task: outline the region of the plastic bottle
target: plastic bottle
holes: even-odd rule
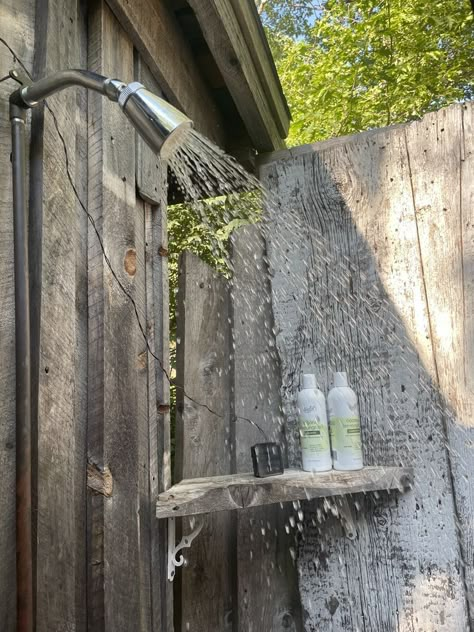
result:
[[[332,464],[325,398],[322,392],[317,388],[316,379],[313,374],[303,374],[303,388],[298,392],[297,403],[299,418],[299,427],[301,443],[303,470],[308,471],[320,472],[332,469]]]
[[[363,468],[360,422],[357,397],[353,390],[348,385],[346,372],[335,372],[334,377],[334,386],[328,393],[328,405],[333,463],[334,469],[347,471],[352,470],[358,470]]]

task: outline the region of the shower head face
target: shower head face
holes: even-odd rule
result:
[[[144,140],[154,151],[166,159],[174,149],[182,143],[185,136],[192,127],[192,121],[182,113],[163,99],[147,90],[139,83],[131,83],[121,91],[118,101],[120,106]]]

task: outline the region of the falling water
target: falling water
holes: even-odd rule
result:
[[[410,384],[404,385],[398,393],[390,387],[394,358],[387,350],[396,346],[400,351],[399,360],[407,377],[419,382],[421,376],[414,373],[409,341],[379,279],[366,277],[340,249],[325,238],[311,213],[306,210],[303,218],[295,209],[286,209],[283,214],[279,203],[254,175],[248,173],[237,161],[196,131],[191,129],[189,135],[169,159],[169,165],[186,204],[209,230],[210,235],[218,233],[224,223],[236,228],[248,224],[257,223],[267,242],[270,260],[267,269],[269,277],[285,277],[285,283],[280,286],[273,282],[273,309],[292,300],[289,318],[295,317],[291,310],[298,312],[296,329],[284,332],[281,347],[294,347],[290,357],[281,348],[284,378],[282,394],[286,418],[296,427],[295,397],[301,373],[310,369],[314,361],[327,367],[325,379],[328,385],[331,372],[347,368],[358,389],[362,417],[368,418],[368,413],[379,416],[382,408],[386,411],[382,418],[372,418],[370,432],[366,432],[364,443],[383,463],[388,444],[397,441],[397,416],[410,398],[414,408],[419,396],[410,395]],[[396,465],[413,463],[415,458],[409,458],[412,443],[406,436],[397,451],[402,456]],[[432,400],[432,382],[426,378],[419,387]],[[351,338],[345,335],[341,326],[345,322],[351,325]],[[293,441],[293,461],[297,460],[298,445]],[[221,253],[222,245],[215,240],[215,253]],[[252,240],[248,245],[249,258],[254,255]],[[373,404],[376,397],[383,398],[384,406]],[[230,271],[233,265],[230,256],[225,263]]]
[[[298,196],[297,183],[285,206],[252,175],[210,141],[193,131],[170,159],[169,164],[185,202],[212,234],[221,230],[223,223],[237,229],[246,224],[256,224],[267,245],[267,253],[262,268],[272,289],[272,301],[276,323],[267,323],[270,347],[276,342],[282,374],[281,396],[291,465],[300,466],[296,421],[295,397],[302,372],[316,372],[322,390],[327,389],[333,371],[347,370],[359,398],[364,447],[371,460],[366,465],[417,465],[419,461],[434,463],[416,472],[414,493],[417,499],[430,480],[435,482],[432,498],[423,498],[424,508],[436,520],[438,497],[444,496],[444,486],[433,460],[421,454],[421,450],[434,454],[447,450],[445,428],[455,422],[454,414],[442,399],[428,372],[419,368],[422,364],[412,341],[384,286],[366,260],[354,265],[359,256],[365,256],[359,243],[337,244],[318,222],[318,218],[303,203],[291,208],[291,199]],[[285,526],[286,531],[302,542],[307,538],[320,543],[314,550],[315,574],[320,572],[320,560],[330,559],[324,547],[341,552],[333,534],[321,525],[340,519],[341,509],[335,499],[325,499],[305,507],[295,504]],[[397,512],[397,505],[372,494],[351,504],[355,519],[364,513],[382,519],[386,511]],[[251,262],[259,237],[249,230],[246,255]],[[247,319],[254,318],[255,296],[249,294]],[[268,364],[268,356],[254,359],[263,375]],[[280,437],[280,420],[275,420],[273,439]],[[463,468],[463,457],[451,450],[451,454]],[[232,272],[232,257],[226,257],[226,268]],[[215,243],[215,253],[222,253],[222,242]],[[342,553],[332,556],[343,566]],[[256,401],[266,396],[263,392],[255,392]],[[350,221],[350,217],[342,217],[341,222]],[[425,423],[436,418],[440,423]],[[439,546],[452,546],[447,541]],[[296,556],[291,546],[290,555]]]

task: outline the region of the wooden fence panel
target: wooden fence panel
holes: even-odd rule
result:
[[[252,472],[251,445],[267,440],[276,441],[285,449],[285,433],[280,396],[281,375],[275,340],[265,243],[258,225],[240,228],[233,236],[233,271],[232,298],[234,353],[234,400],[236,459],[235,472]],[[293,560],[296,542],[284,531],[289,512],[278,505],[269,506],[237,512],[237,576],[238,630],[242,632],[276,632],[302,629],[296,570]],[[261,431],[250,423],[249,419],[260,425]]]
[[[143,204],[136,201],[135,183],[135,132],[118,108],[98,95],[89,96],[89,210],[101,235],[106,253],[117,278],[110,272],[93,228],[89,234],[89,405],[88,450],[91,468],[103,476],[110,472],[114,487],[101,493],[90,492],[88,521],[89,557],[89,630],[144,631],[151,629],[149,585],[150,561],[149,531],[140,524],[149,520],[149,456],[147,447],[149,438],[147,356],[146,344],[138,325],[134,307],[119,285],[117,279],[133,300],[142,326],[146,327],[144,216]],[[92,70],[128,81],[134,80],[133,46],[106,5],[99,1],[91,13],[89,27],[89,65]]]
[[[422,124],[407,126],[406,131],[407,151],[411,175],[411,182],[418,232],[434,358],[433,377],[445,401],[445,422],[449,445],[450,475],[456,507],[467,594],[470,599],[471,622],[474,626],[474,436],[472,375],[474,371],[474,352],[472,307],[474,284],[473,250],[474,236],[474,188],[472,176],[472,141],[474,108],[470,105],[451,107],[424,117]]]
[[[32,371],[32,408],[37,436],[37,471],[33,474],[37,505],[35,513],[36,539],[33,547],[36,554],[36,627],[39,632],[55,626],[85,630],[86,623],[85,556],[86,533],[84,520],[86,447],[85,442],[86,412],[84,389],[87,350],[83,335],[87,320],[86,312],[77,313],[77,303],[84,300],[83,284],[77,292],[76,277],[84,273],[84,240],[80,233],[79,205],[70,182],[83,175],[76,163],[77,154],[84,149],[84,126],[77,123],[78,96],[74,89],[49,97],[48,108],[41,107],[34,112],[32,120],[30,233],[32,284]],[[85,56],[81,48],[86,27],[77,0],[62,2],[40,0],[36,7],[35,76],[43,76],[64,67],[78,67]]]
[[[231,396],[231,340],[229,288],[225,279],[219,276],[197,257],[185,252],[181,260],[177,315],[177,407],[176,444],[176,480],[231,473],[232,443],[230,414]],[[177,630],[199,632],[221,632],[232,629],[232,619],[234,615],[233,584],[235,577],[233,527],[233,516],[229,511],[199,517],[204,523],[203,530],[186,554],[188,566],[175,577],[180,586],[176,598]],[[190,531],[189,520],[183,520],[183,531]]]
[[[425,629],[449,632],[466,628],[468,615],[443,419],[444,414],[436,384],[432,383],[434,364],[425,283],[403,126],[291,150],[261,164],[261,175],[279,200],[277,229],[269,232],[269,253],[272,270],[273,301],[283,373],[283,393],[287,418],[295,419],[294,399],[301,371],[315,370],[323,390],[327,390],[332,370],[347,370],[359,395],[367,463],[414,465],[415,469],[415,490],[401,499],[357,499],[359,510],[353,509],[358,535],[354,543],[347,540],[337,519],[325,518],[324,505],[309,514],[305,524],[305,541],[299,557],[300,587],[307,631],[329,626],[335,631],[362,629],[372,632],[398,632]]]
[[[12,80],[0,83],[0,185],[0,265],[2,272],[0,279],[0,294],[2,303],[0,325],[0,526],[0,629],[4,632],[12,632],[16,629],[15,554],[15,350],[13,244],[13,221],[10,156],[11,140],[8,97],[14,86]],[[27,70],[32,71],[34,47],[34,3],[3,0],[0,9],[0,36],[6,43],[0,42],[0,76],[5,76],[11,68],[20,66],[14,54],[25,63]]]

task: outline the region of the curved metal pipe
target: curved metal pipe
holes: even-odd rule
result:
[[[32,559],[32,521],[31,498],[32,483],[31,460],[31,379],[30,322],[28,260],[28,217],[26,193],[26,144],[25,133],[26,111],[11,103],[10,110],[12,149],[13,203],[15,296],[16,404],[16,546],[17,568],[17,632],[33,632],[33,582]]]
[[[101,93],[113,101],[117,101],[120,89],[126,85],[118,80],[112,79],[86,70],[73,69],[60,71],[19,89],[15,93],[19,99],[17,102],[20,107],[25,107],[30,108],[35,106],[41,101],[55,93],[68,87],[77,86],[83,87]]]

